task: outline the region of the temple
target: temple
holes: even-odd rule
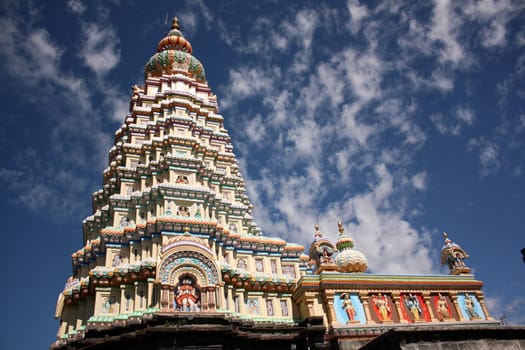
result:
[[[174,19],[171,29],[159,42],[156,53],[146,62],[144,84],[132,87],[129,109],[122,125],[115,133],[115,144],[109,151],[108,167],[103,172],[103,187],[92,195],[93,213],[83,221],[83,247],[72,255],[72,275],[59,295],[55,316],[60,322],[57,339],[52,349],[221,349],[339,349],[355,349],[378,342],[393,331],[397,334],[414,329],[448,334],[446,330],[494,329],[500,323],[492,319],[485,305],[481,282],[476,280],[465,263],[468,254],[445,234],[441,262],[449,267],[450,275],[388,275],[367,273],[368,264],[365,255],[357,250],[340,221],[328,229],[340,232],[336,243],[327,239],[319,226],[308,229],[313,241],[307,248],[264,233],[252,216],[252,209],[228,133],[218,109],[217,99],[207,84],[203,64],[192,55],[192,46],[179,29],[178,20]]]

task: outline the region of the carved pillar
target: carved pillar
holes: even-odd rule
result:
[[[409,323],[408,321],[404,319],[401,307],[400,298],[400,293],[398,292],[393,292],[392,295],[392,299],[394,303],[399,319],[399,322],[402,323]],[[392,311],[391,319],[394,321],[394,315]]]
[[[477,298],[479,302],[483,312],[485,315],[485,319],[489,320],[493,320],[493,319],[488,312],[484,300],[484,293],[482,292],[476,292],[476,298]]]
[[[161,288],[161,307],[160,307],[162,311],[168,311],[170,306],[170,297],[169,286],[167,285],[162,285]]]
[[[457,293],[449,296],[452,298],[453,305],[455,309],[457,314],[460,321],[467,321],[464,317],[458,302],[458,298]]]
[[[79,329],[79,327],[81,327],[83,322],[83,318],[85,306],[85,301],[83,300],[79,300],[77,304],[77,317],[76,322],[75,329]]]
[[[235,306],[233,300],[233,287],[234,286],[230,285],[225,286],[228,288],[227,299],[227,309],[231,311],[235,311]]]
[[[309,298],[305,300],[307,306],[308,314],[309,317],[315,316],[314,304],[314,300],[311,298]]]
[[[330,290],[326,290],[323,294],[324,303],[327,309],[327,315],[328,323],[333,326],[337,326],[335,325],[338,324],[334,308],[334,299],[335,295],[334,291]],[[312,301],[315,296],[312,295]]]
[[[224,287],[225,283],[223,282],[221,282],[219,287],[216,291],[215,296],[216,294],[216,308],[220,309],[224,309],[225,303],[225,298]]]
[[[209,307],[208,302],[208,287],[203,287],[201,290],[201,310],[203,311],[207,311]]]
[[[152,278],[148,278],[147,281],[148,288],[147,289],[147,307],[154,307],[153,302],[153,297],[154,281]]]
[[[338,323],[335,313],[334,306],[334,300],[332,295],[331,299],[325,301],[328,309],[328,320],[330,325],[334,327],[339,325],[339,321]]]
[[[239,302],[239,310],[241,315],[246,315],[246,304],[245,291],[244,289],[240,289],[238,290]]]
[[[175,288],[174,286],[170,286],[169,289],[169,304],[168,306],[169,310],[174,310],[176,309],[175,294]]]
[[[130,312],[130,310],[126,310],[126,287],[128,287],[124,284],[121,284],[120,287],[120,314],[125,314]]]
[[[209,288],[208,286],[208,307],[209,311],[215,311],[216,304],[215,295],[215,288],[214,286],[210,286]]]
[[[368,300],[368,294],[365,292],[361,292],[360,291],[359,296],[362,301],[367,321],[366,319],[366,324],[375,323],[372,318],[370,312]]]
[[[431,322],[439,322],[439,320],[437,316],[433,307],[432,306],[431,297],[429,292],[423,292],[422,295],[424,301],[430,316],[431,320]]]

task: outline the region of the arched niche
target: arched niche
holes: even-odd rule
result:
[[[160,283],[160,291],[161,311],[181,312],[215,311],[218,302],[215,291],[219,288],[221,281],[218,267],[215,263],[217,259],[205,241],[187,234],[169,239],[161,248],[161,262],[158,267],[157,278]],[[183,298],[182,293],[188,293],[187,298]],[[188,279],[191,283],[181,283]]]

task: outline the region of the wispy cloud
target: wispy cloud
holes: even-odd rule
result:
[[[68,8],[73,12],[79,15],[82,15],[84,12],[86,8],[85,7],[80,0],[69,0],[67,3]]]
[[[23,92],[30,88],[32,93],[28,95],[28,102],[46,111],[47,118],[43,124],[46,128],[42,135],[47,135],[50,147],[39,149],[27,148],[20,139],[19,149],[24,151],[13,151],[2,171],[1,181],[5,185],[15,183],[17,174],[24,173],[24,181],[20,181],[17,185],[8,187],[14,202],[38,213],[44,214],[50,212],[68,214],[77,211],[88,203],[77,201],[81,194],[89,193],[94,187],[86,174],[102,168],[111,140],[111,136],[102,131],[101,106],[93,103],[96,91],[92,86],[93,81],[87,80],[84,75],[67,67],[63,61],[64,48],[52,38],[49,32],[38,21],[40,15],[39,11],[33,11],[33,21],[26,21],[21,17],[18,5],[12,4],[6,8],[10,15],[0,18],[0,28],[6,29],[0,41],[4,45],[0,55],[4,63],[1,75],[14,82],[12,88]],[[78,4],[70,3],[75,14],[82,14]],[[50,159],[52,162],[44,163],[39,159]]]
[[[468,142],[468,147],[469,151],[475,152],[478,154],[479,160],[481,167],[481,175],[485,176],[495,172],[499,169],[501,164],[500,159],[500,147],[494,142],[481,137],[482,138],[472,139]]]
[[[120,60],[120,50],[118,47],[118,38],[115,33],[114,28],[108,23],[83,23],[82,28],[83,40],[81,49],[79,53],[79,57],[87,67],[93,71],[98,76],[104,76],[118,64]]]

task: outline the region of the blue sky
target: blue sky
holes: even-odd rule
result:
[[[0,75],[1,79],[0,172],[3,248],[0,257],[5,274],[0,296],[5,302],[0,337],[1,348],[24,349],[47,347],[53,340],[59,323],[53,319],[56,298],[71,271],[70,255],[82,246],[82,220],[91,214],[91,193],[100,188],[115,129],[124,121],[133,84],[143,84],[143,67],[170,26],[172,16],[177,15],[196,56],[204,65],[209,85],[217,95],[251,199],[256,207],[254,216],[266,235],[277,236],[306,245],[312,240],[315,222],[333,240],[337,235],[337,218],[341,218],[357,249],[366,254],[372,273],[448,273],[438,262],[444,230],[472,256],[466,262],[482,282],[492,316],[505,315],[510,323],[525,323],[524,268],[519,250],[524,247],[523,216],[525,205],[525,14],[523,2],[510,0],[325,2],[309,1],[282,2],[212,1],[149,2],[145,7],[141,1],[70,1],[36,2],[4,0],[0,2]]]

